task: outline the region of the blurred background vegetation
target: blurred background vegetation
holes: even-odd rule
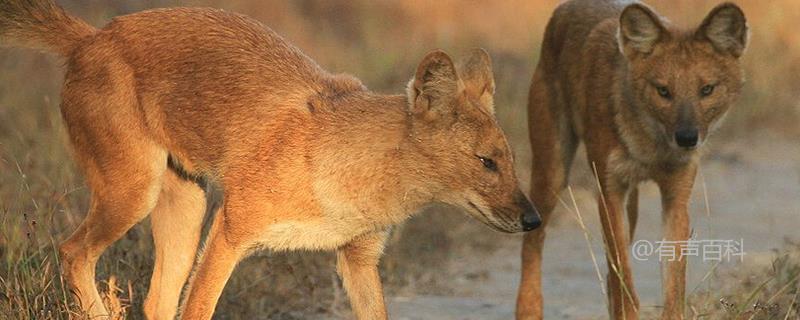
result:
[[[115,16],[158,7],[181,6],[208,6],[248,14],[278,32],[329,71],[351,73],[375,91],[400,94],[419,60],[429,51],[440,47],[457,57],[473,47],[484,47],[492,55],[497,86],[496,104],[499,121],[506,131],[517,156],[518,174],[526,186],[530,170],[526,107],[529,82],[536,62],[542,33],[557,0],[466,1],[359,1],[266,1],[66,0],[58,2],[70,12],[99,27]],[[67,318],[70,308],[58,270],[54,246],[78,226],[88,207],[88,190],[72,162],[58,107],[63,71],[57,57],[28,50],[0,49],[0,318],[15,319]],[[745,11],[751,28],[751,44],[743,59],[748,78],[744,93],[717,139],[733,139],[762,129],[796,137],[799,131],[800,112],[800,0],[738,1]],[[326,253],[258,254],[242,263],[227,286],[217,310],[227,318],[303,318],[315,313],[347,315],[346,300],[335,274],[333,254]],[[459,256],[489,251],[510,237],[494,234],[449,208],[436,207],[396,230],[381,265],[388,292],[447,293],[448,265]],[[99,282],[116,275],[119,295],[129,307],[128,318],[139,319],[152,265],[152,242],[146,219],[106,252],[98,265]],[[678,25],[694,26],[718,1],[696,0],[650,1],[651,5]]]

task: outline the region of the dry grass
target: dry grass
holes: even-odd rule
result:
[[[61,1],[70,11],[100,26],[112,17],[149,8],[178,5],[212,6],[249,14],[278,31],[331,71],[353,73],[373,89],[385,92],[399,92],[424,53],[437,47],[459,54],[472,46],[486,47],[493,56],[496,72],[498,116],[516,151],[520,176],[527,183],[530,157],[526,141],[525,107],[528,87],[544,26],[557,1],[550,0],[536,1],[312,1],[90,1]],[[63,319],[77,316],[59,275],[55,245],[77,227],[86,211],[88,191],[72,163],[57,105],[62,72],[58,61],[50,56],[17,49],[0,50],[0,236],[0,319]],[[785,133],[797,133],[796,121],[800,119],[800,33],[795,32],[800,16],[800,1],[779,0],[766,3],[754,1],[740,1],[749,18],[753,39],[745,59],[749,80],[743,97],[720,138],[731,138],[765,126]],[[334,272],[331,253],[264,254],[250,258],[240,265],[220,301],[219,310],[226,318],[302,318],[315,313],[346,314],[341,289]],[[395,234],[382,265],[389,291],[448,291],[441,272],[455,253],[492,248],[492,242],[481,236],[486,232],[453,213],[439,208],[436,213],[414,219]],[[98,280],[107,279],[109,304],[132,320],[142,318],[141,307],[152,266],[152,242],[146,220],[107,251],[98,264]],[[654,6],[680,24],[694,24],[716,1],[679,0],[654,2]],[[730,298],[738,307],[744,302]]]
[[[800,301],[798,297],[800,293],[800,243],[787,242],[783,249],[774,251],[766,265],[742,269],[713,270],[704,287],[689,297],[689,307],[693,319],[757,320],[788,319],[800,319]]]

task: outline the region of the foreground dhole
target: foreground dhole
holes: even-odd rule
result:
[[[638,319],[638,300],[634,289],[627,251],[637,220],[637,183],[648,180],[656,181],[662,194],[664,231],[663,237],[670,241],[688,240],[689,234],[688,204],[697,169],[699,148],[723,118],[740,93],[743,81],[739,59],[746,45],[748,33],[745,18],[741,10],[733,4],[722,4],[712,10],[697,29],[679,31],[643,4],[601,0],[576,0],[560,4],[546,28],[539,64],[534,74],[529,97],[530,137],[533,151],[532,200],[540,211],[545,226],[557,202],[558,194],[566,185],[570,167],[580,140],[585,143],[588,159],[596,174],[602,191],[598,199],[600,216],[606,248],[609,273],[607,279],[611,319]],[[523,266],[517,308],[517,319],[542,319],[541,274],[541,256],[545,232],[542,228],[526,235],[522,252]],[[663,319],[683,319],[684,309],[686,258],[665,262],[663,288]],[[629,218],[629,232],[624,226],[623,209],[626,205]]]
[[[148,11],[117,18],[98,31],[46,0],[0,2],[0,33],[4,44],[36,47],[57,52],[66,58],[66,73],[61,108],[78,164],[85,172],[92,196],[89,213],[74,234],[61,245],[62,270],[83,308],[93,316],[106,315],[95,285],[94,267],[102,251],[146,215],[151,214],[157,257],[144,312],[151,319],[173,319],[182,287],[191,270],[198,245],[205,204],[203,191],[191,179],[211,180],[224,191],[224,202],[214,219],[208,239],[190,285],[181,316],[186,319],[208,319],[236,263],[253,250],[337,250],[339,270],[358,319],[386,319],[377,265],[388,230],[434,200],[459,206],[479,220],[500,231],[515,232],[534,229],[540,222],[538,215],[517,185],[509,146],[493,115],[494,83],[488,54],[476,49],[458,68],[444,52],[432,52],[422,60],[404,95],[380,95],[369,91],[355,77],[329,74],[271,30],[246,17],[217,10],[180,8]]]

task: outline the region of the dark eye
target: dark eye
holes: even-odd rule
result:
[[[715,88],[715,86],[713,85],[706,85],[702,87],[700,91],[701,95],[701,96],[705,97],[711,95],[713,92]]]
[[[479,160],[480,160],[484,167],[491,171],[496,172],[498,169],[496,164],[495,161],[489,158],[478,156]]]
[[[660,96],[666,99],[667,99],[671,98],[671,94],[669,90],[666,86],[656,86],[657,91]]]

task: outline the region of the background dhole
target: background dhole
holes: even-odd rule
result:
[[[668,241],[687,241],[690,235],[688,207],[699,159],[698,149],[718,126],[741,92],[744,78],[739,58],[747,45],[748,29],[744,14],[738,6],[728,3],[715,7],[696,29],[679,30],[642,3],[627,4],[613,1],[573,0],[560,5],[555,11],[546,29],[540,58],[530,90],[529,107],[530,138],[533,153],[532,198],[541,210],[545,224],[557,203],[558,193],[567,186],[567,179],[579,142],[585,142],[588,160],[596,174],[600,190],[598,205],[607,255],[609,312],[612,319],[638,319],[639,303],[634,287],[628,249],[636,227],[638,212],[638,184],[652,180],[660,187],[663,206],[664,238]],[[545,233],[543,229],[526,235],[522,253],[523,265],[517,312],[517,319],[542,319],[541,272],[541,256]],[[680,244],[676,250],[682,254],[674,261],[665,261],[663,319],[684,319],[686,263]],[[624,218],[626,211],[630,220],[626,229]]]
[[[53,50],[66,58],[66,73],[61,108],[78,164],[84,171],[93,196],[86,220],[60,248],[62,268],[82,307],[92,316],[108,316],[95,285],[95,264],[102,251],[150,213],[157,254],[144,314],[153,319],[174,318],[182,286],[191,269],[205,211],[203,193],[191,178],[213,181],[223,190],[224,198],[191,281],[181,316],[187,319],[208,319],[236,263],[255,249],[288,250],[337,250],[339,270],[358,319],[386,318],[377,265],[389,229],[436,200],[455,205],[497,230],[513,233],[538,227],[539,216],[517,185],[510,148],[493,115],[494,82],[488,54],[477,49],[457,68],[448,55],[438,50],[427,55],[420,64],[404,95],[374,94],[352,76],[329,74],[272,31],[248,17],[216,10],[183,8],[147,11],[117,18],[99,31],[67,13],[48,0],[36,1],[8,1],[0,5],[0,34],[5,43]]]

